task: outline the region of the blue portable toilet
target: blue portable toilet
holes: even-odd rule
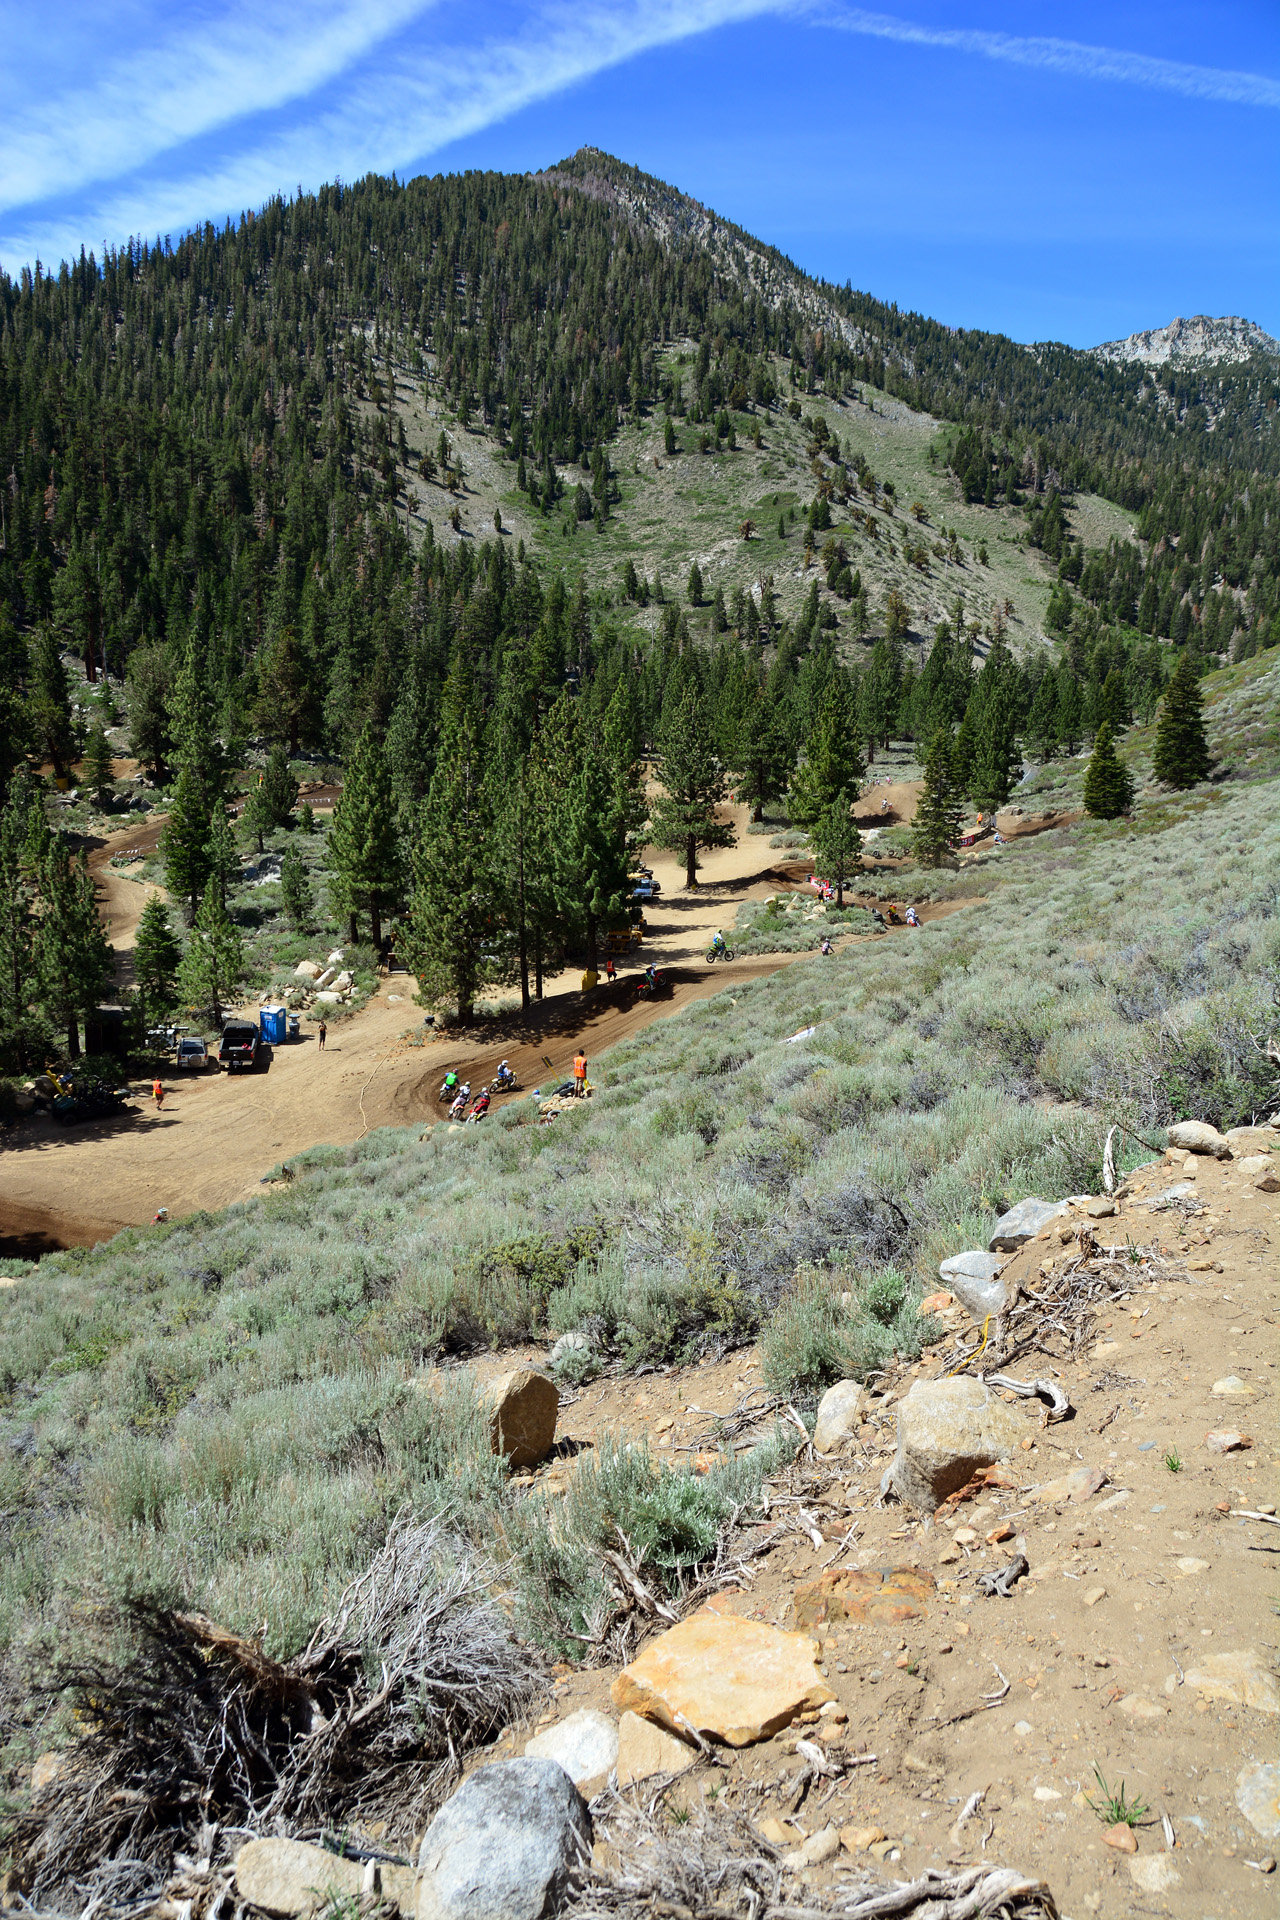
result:
[[[260,1012],[260,1024],[263,1041],[271,1045],[284,1044],[286,1039],[287,1012],[283,1005],[261,1007]]]

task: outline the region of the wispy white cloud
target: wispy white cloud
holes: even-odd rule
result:
[[[62,0],[73,31],[42,46],[28,5],[0,75],[0,259],[56,261],[106,237],[171,232],[248,207],[294,185],[418,165],[450,144],[648,50],[768,13],[853,34],[1239,105],[1280,106],[1280,82],[1062,40],[937,27],[823,0],[505,0],[463,12],[434,0],[192,0],[185,14],[166,0],[118,0],[108,19],[94,0]],[[65,44],[80,49],[75,72],[65,66]]]
[[[815,5],[800,8],[811,21],[854,34],[977,55],[993,60],[1095,80],[1116,82],[1229,104],[1280,108],[1280,81],[1264,75],[1177,62],[1153,56],[1048,37],[1018,36],[981,30],[937,28],[862,9]]]

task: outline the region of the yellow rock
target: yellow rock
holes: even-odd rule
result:
[[[697,1751],[675,1736],[630,1710],[623,1714],[619,1724],[616,1766],[617,1782],[619,1790],[655,1774],[682,1772],[694,1764],[698,1757]]]
[[[678,1733],[685,1725],[736,1748],[772,1736],[804,1711],[814,1709],[835,1696],[816,1671],[816,1646],[807,1634],[790,1633],[750,1620],[701,1611],[652,1640],[612,1684],[612,1698],[620,1713],[634,1712]]]
[[[1185,1683],[1207,1700],[1219,1700],[1271,1714],[1280,1714],[1280,1689],[1274,1674],[1254,1649],[1244,1649],[1208,1656],[1202,1660],[1197,1668],[1186,1670]]]
[[[876,1827],[860,1828],[849,1826],[840,1830],[840,1840],[843,1847],[850,1852],[863,1852],[868,1850],[874,1845],[885,1840],[886,1836],[883,1829]]]

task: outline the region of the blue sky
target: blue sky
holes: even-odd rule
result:
[[[1280,337],[1280,9],[1275,0],[1093,4],[912,0],[885,12],[824,0],[540,0],[539,4],[447,6],[443,0],[96,0],[68,0],[49,14],[25,0],[0,1],[0,263],[12,275],[23,264],[234,215],[274,193],[394,168],[401,176],[471,167],[534,169],[592,143],[672,182],[819,273],[956,324],[1087,345],[1194,312],[1245,314]]]

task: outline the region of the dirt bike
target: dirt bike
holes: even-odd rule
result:
[[[518,1083],[515,1073],[508,1069],[505,1073],[499,1071],[495,1076],[492,1084],[494,1092],[503,1093],[518,1090]]]
[[[672,990],[662,970],[655,970],[652,980],[647,973],[641,976],[634,984],[637,998],[656,997],[667,994]]]
[[[734,951],[726,946],[719,947],[713,946],[707,951],[706,960],[708,964],[712,964],[719,960],[730,963],[734,958]]]
[[[451,1103],[456,1096],[459,1088],[459,1084],[456,1078],[451,1082],[447,1079],[442,1083],[437,1098],[443,1103]]]

